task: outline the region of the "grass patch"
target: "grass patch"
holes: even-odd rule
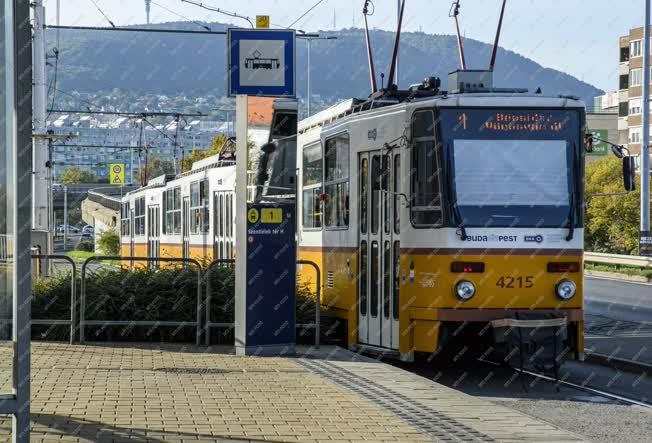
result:
[[[631,276],[641,276],[647,278],[648,280],[652,280],[652,269],[623,265],[611,265],[603,264],[585,263],[585,269],[591,271],[597,271],[617,273],[623,274]]]
[[[78,251],[70,251],[66,253],[66,255],[76,261],[84,262],[88,258],[94,256],[103,255],[98,253],[92,252],[82,251]],[[103,261],[100,263],[119,266],[122,262],[114,260],[110,260],[108,261]],[[123,262],[128,264],[128,261]]]

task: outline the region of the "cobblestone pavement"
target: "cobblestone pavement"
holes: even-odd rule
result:
[[[110,345],[84,346],[33,342],[32,365],[32,441],[116,442],[281,441],[428,441],[436,440],[474,441],[578,441],[577,436],[525,415],[458,392],[396,368],[357,356],[347,351],[327,347],[298,359],[233,356],[226,348],[205,348],[177,345]],[[10,440],[11,420],[0,419],[0,441]],[[6,379],[10,374],[4,370],[0,376]]]

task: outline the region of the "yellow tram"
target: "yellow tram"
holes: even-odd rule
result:
[[[572,97],[550,97],[513,90],[471,90],[464,92],[431,94],[406,100],[346,101],[301,121],[296,135],[297,181],[296,185],[298,258],[317,262],[322,273],[322,305],[347,323],[348,346],[412,361],[416,352],[435,353],[464,326],[482,332],[491,320],[512,318],[520,313],[539,313],[564,320],[566,356],[583,356],[583,150],[584,103]],[[234,257],[234,204],[235,167],[215,157],[194,165],[193,170],[167,182],[161,178],[123,198],[122,254],[204,258]],[[263,180],[274,181],[274,165],[271,161]],[[315,281],[308,269],[301,277]],[[428,85],[414,85],[414,92]],[[477,333],[466,340],[478,341]]]
[[[349,342],[354,347],[412,359],[415,352],[434,353],[461,325],[477,323],[480,330],[491,320],[509,318],[518,313],[543,313],[568,321],[567,347],[580,357],[583,351],[583,259],[582,200],[584,104],[573,98],[552,98],[510,92],[451,94],[362,110],[349,103],[318,114],[300,123],[298,141],[299,184],[298,201],[301,224],[299,235],[299,258],[318,262],[325,277],[322,302],[348,322]]]

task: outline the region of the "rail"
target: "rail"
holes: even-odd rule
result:
[[[307,260],[298,260],[296,264],[312,266],[315,270],[316,276],[316,292],[315,325],[314,323],[315,331],[315,346],[319,347],[320,343],[321,321],[321,272],[318,266],[315,262]],[[310,325],[302,325],[304,328]]]
[[[73,344],[75,335],[76,317],[76,312],[77,308],[76,301],[76,292],[77,269],[75,261],[71,258],[65,255],[47,254],[35,254],[30,256],[32,259],[41,260],[43,259],[47,261],[52,260],[62,260],[68,262],[71,266],[72,270],[71,277],[70,304],[70,319],[66,320],[62,319],[58,320],[54,319],[32,319],[31,324],[34,325],[69,325],[70,329],[70,344]]]
[[[652,268],[652,257],[636,256],[589,252],[584,252],[584,261],[590,263],[594,263],[614,265],[619,265],[632,266],[644,268]]]
[[[85,326],[125,325],[142,326],[195,326],[196,330],[196,344],[200,345],[201,333],[202,287],[202,276],[201,265],[197,260],[189,258],[138,257],[102,256],[92,256],[85,260],[81,269],[81,289],[80,300],[79,341],[82,345],[85,340]],[[197,280],[196,321],[192,322],[164,321],[131,321],[101,320],[86,320],[85,316],[86,302],[86,270],[88,265],[93,262],[110,261],[137,261],[150,262],[154,261],[161,262],[194,264],[196,268]]]
[[[233,328],[235,323],[221,323],[211,322],[210,317],[212,298],[211,272],[219,265],[221,266],[226,265],[232,266],[236,263],[234,259],[215,259],[205,268],[206,286],[206,304],[205,327],[204,325],[205,333],[205,344],[210,346],[210,332],[211,328]]]
[[[212,299],[212,292],[210,274],[213,269],[219,265],[223,265],[227,264],[232,266],[236,261],[232,259],[217,259],[209,263],[205,271],[207,296],[206,297],[206,319],[204,327],[205,331],[205,344],[210,346],[210,332],[211,328],[233,328],[235,323],[216,323],[210,321],[210,311]],[[298,260],[297,264],[312,266],[315,270],[316,274],[316,295],[315,324],[297,324],[296,327],[311,328],[315,328],[315,346],[319,348],[320,342],[320,331],[321,313],[320,309],[321,305],[321,273],[317,264],[311,261],[305,260]]]

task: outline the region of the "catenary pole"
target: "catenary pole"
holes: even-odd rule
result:
[[[33,43],[33,116],[34,132],[38,134],[46,134],[46,66],[45,43],[45,9],[43,5],[43,0],[34,0],[33,5],[34,14]],[[39,230],[47,230],[49,223],[47,183],[46,169],[47,149],[47,139],[34,139],[33,165],[33,228]],[[46,253],[52,253],[49,249]]]
[[[643,120],[641,152],[641,201],[640,230],[649,233],[650,229],[650,150],[649,146],[650,130],[650,110],[649,106],[650,84],[650,0],[645,0],[645,10],[643,52]]]

